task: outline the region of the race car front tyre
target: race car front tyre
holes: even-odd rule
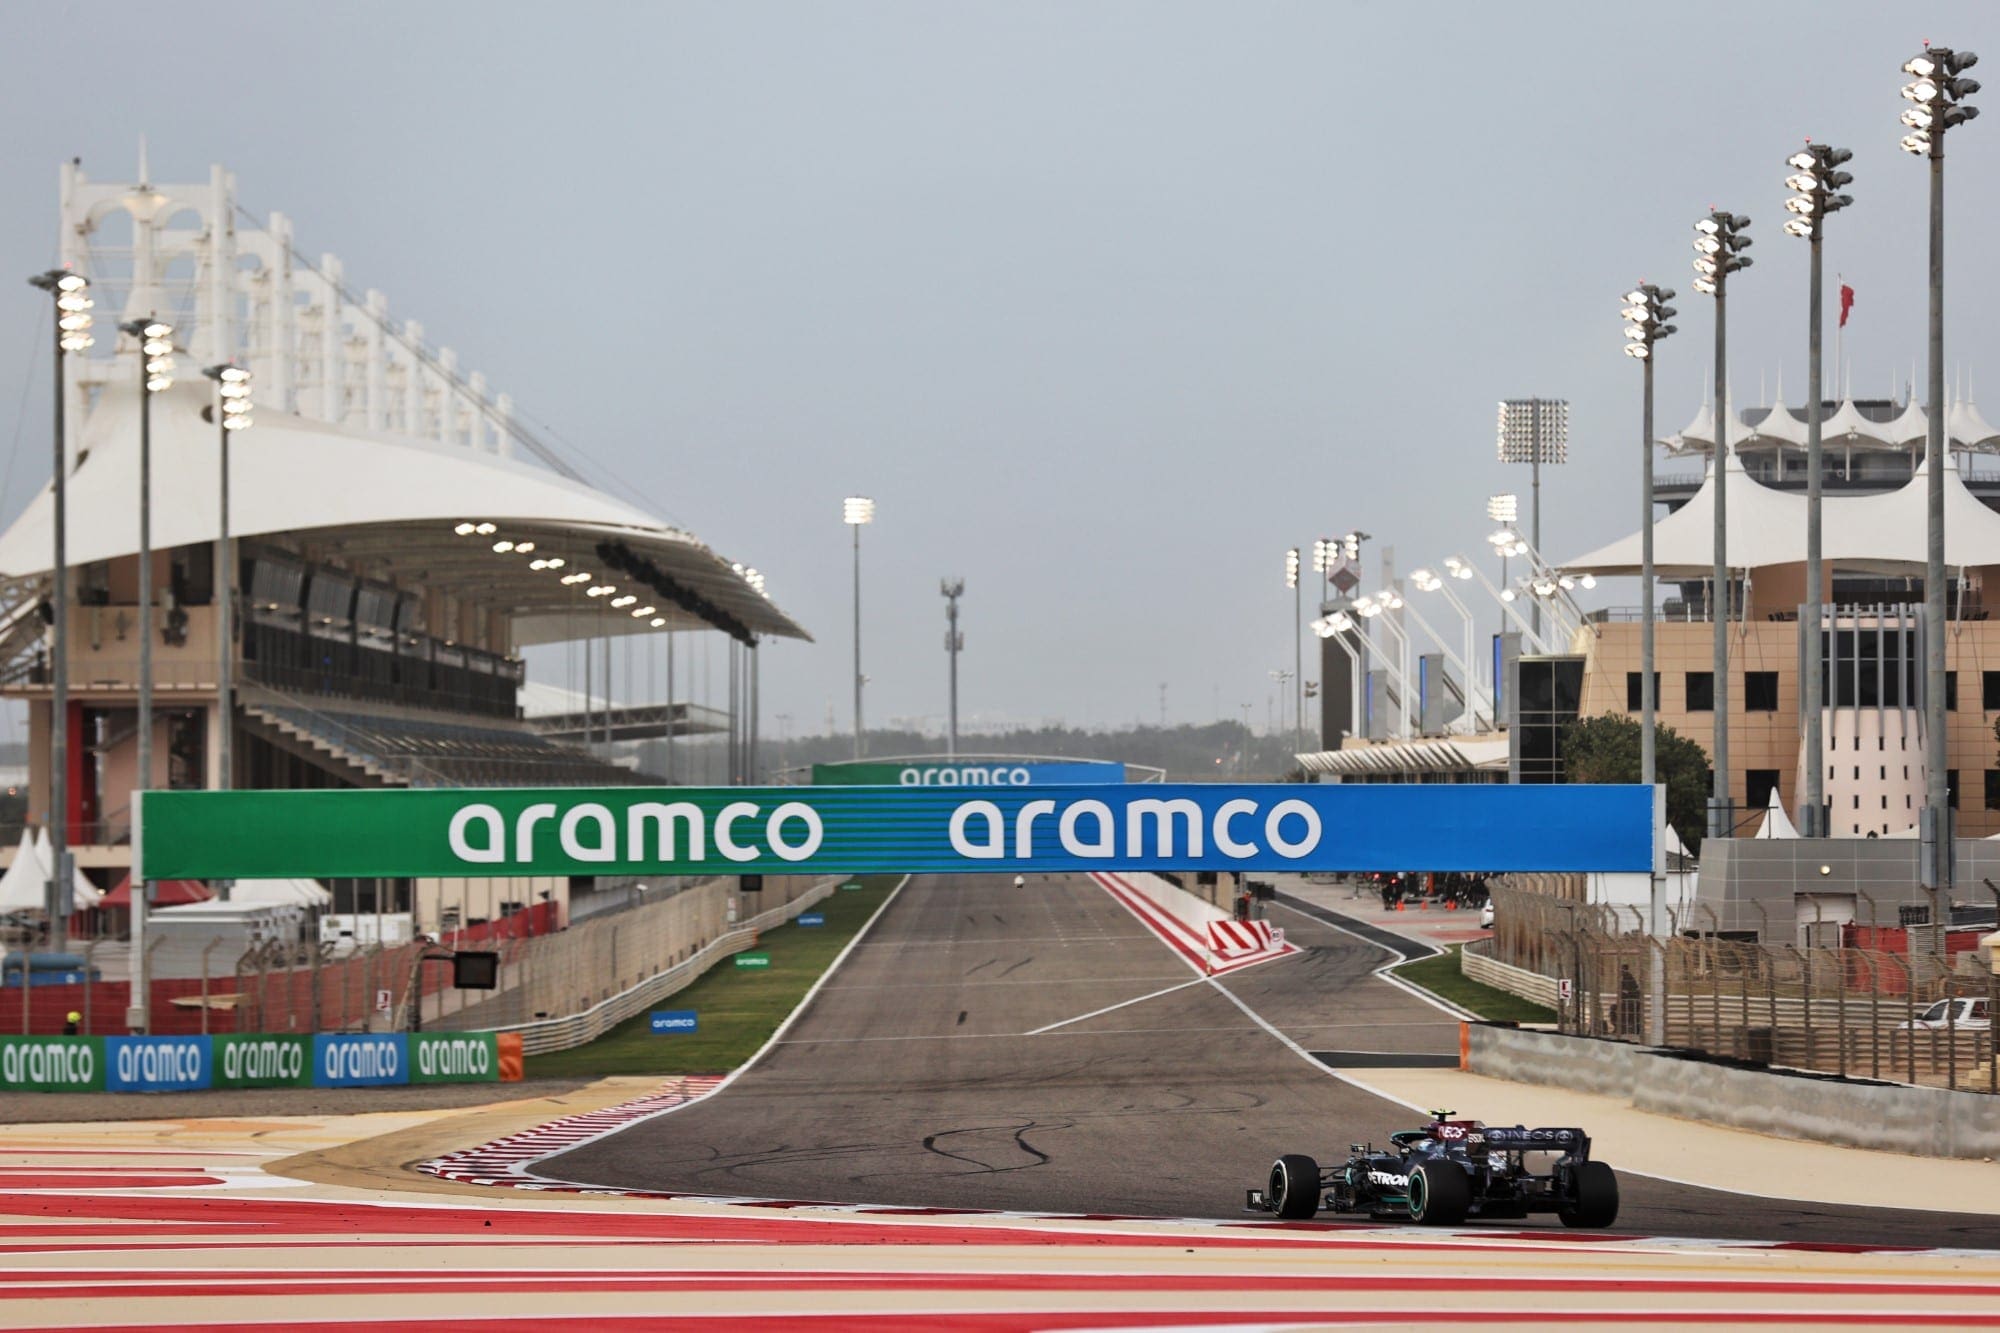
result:
[[[1464,1221],[1470,1209],[1471,1189],[1467,1174],[1461,1167],[1448,1163],[1422,1163],[1410,1172],[1407,1197],[1412,1221],[1427,1225],[1455,1225]]]
[[[1603,1228],[1615,1224],[1619,1209],[1619,1191],[1615,1173],[1606,1163],[1586,1160],[1572,1168],[1571,1176],[1574,1188],[1574,1200],[1570,1205],[1558,1210],[1558,1216],[1565,1226],[1576,1228]]]
[[[1272,1167],[1267,1193],[1272,1211],[1282,1220],[1308,1220],[1316,1214],[1320,1201],[1319,1168],[1314,1158],[1302,1155],[1288,1154],[1279,1157]]]

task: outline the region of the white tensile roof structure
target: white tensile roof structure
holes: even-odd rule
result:
[[[706,627],[720,617],[760,636],[809,637],[731,564],[691,536],[612,496],[523,459],[353,429],[272,409],[257,412],[255,426],[232,436],[230,526],[232,537],[292,536],[326,556],[361,558],[406,584],[459,592],[514,616],[515,647],[603,634]],[[103,394],[82,431],[68,488],[68,561],[72,566],[134,554],[138,545],[138,402],[134,392]],[[213,391],[197,376],[154,396],[152,417],[153,549],[215,541],[218,531],[218,430],[202,417]],[[619,543],[707,605],[706,614],[667,602],[642,585],[630,587],[667,625],[607,609],[563,576],[586,571],[622,589],[633,581],[601,560],[601,543]],[[44,577],[51,566],[53,503],[46,486],[0,540],[0,578],[15,581]],[[530,554],[493,551],[502,542],[534,544]],[[494,525],[491,534],[457,534],[464,523]],[[562,558],[558,569],[530,570],[531,559]]]
[[[1822,441],[1829,448],[1901,452],[1922,448],[1927,439],[1928,413],[1913,398],[1890,421],[1870,419],[1853,400],[1847,398],[1822,417]],[[1807,424],[1800,412],[1781,403],[1767,409],[1754,425],[1733,414],[1728,443],[1732,450],[1763,445],[1805,448]],[[2000,452],[2000,431],[1987,423],[1971,398],[1960,396],[1948,402],[1946,410],[1947,436],[1953,448],[1981,452]],[[1715,436],[1713,404],[1705,402],[1693,421],[1679,433],[1660,442],[1672,455],[1712,454]]]
[[[1920,463],[1910,481],[1895,491],[1865,496],[1827,496],[1822,511],[1824,559],[1849,570],[1893,574],[1920,570],[1926,565],[1926,507],[1927,465]],[[1751,569],[1804,561],[1807,500],[1803,492],[1778,491],[1751,478],[1733,452],[1728,455],[1727,552],[1731,569]],[[1654,523],[1655,570],[1662,579],[1698,578],[1713,573],[1714,475],[1711,464],[1698,491],[1680,508]],[[2000,564],[2000,515],[1970,494],[1948,450],[1945,474],[1946,564],[1959,568]],[[1561,568],[1568,573],[1635,576],[1642,572],[1641,537],[1636,533],[1565,562]]]

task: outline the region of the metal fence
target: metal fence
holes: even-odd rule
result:
[[[1647,936],[1641,909],[1590,905],[1518,889],[1494,887],[1495,929],[1492,939],[1466,947],[1477,956],[1571,985],[1556,1007],[1562,1032],[1640,1042],[1646,1039],[1658,995],[1667,1046],[1714,1056],[1846,1076],[1994,1093],[1997,1042],[1990,1016],[2000,1008],[2000,983],[1977,948],[1942,957],[1930,952],[1851,946],[1807,947],[1720,938],[1708,908],[1697,904],[1690,920],[1671,920],[1674,934]],[[1934,1019],[1924,1015],[1944,999],[1973,1002],[1949,1005]]]
[[[642,992],[650,1000],[692,980],[709,963],[754,941],[755,931],[777,924],[827,894],[835,880],[766,875],[762,894],[738,895],[735,878],[707,880],[549,933],[530,933],[554,922],[536,919],[539,908],[438,937],[444,949],[491,950],[499,955],[499,985],[492,991],[454,990],[450,965],[433,945],[421,943],[363,947],[341,955],[313,943],[269,943],[246,948],[240,940],[217,937],[199,948],[160,935],[149,940],[150,1030],[160,1034],[525,1029],[586,1015],[637,1012],[608,1002]],[[73,966],[0,989],[0,1033],[60,1033],[75,1012],[82,1033],[124,1034],[130,995],[130,943],[102,938],[78,945]],[[583,1041],[610,1027],[575,1026]],[[161,976],[161,962],[178,959],[169,969],[186,975]],[[677,980],[653,985],[667,973]],[[560,1049],[544,1040],[536,1049]]]

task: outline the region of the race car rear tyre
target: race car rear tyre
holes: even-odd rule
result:
[[[1468,1214],[1471,1201],[1470,1182],[1463,1168],[1447,1163],[1423,1163],[1411,1171],[1407,1190],[1411,1221],[1427,1225],[1453,1225],[1463,1222]]]
[[[1615,1173],[1607,1164],[1595,1160],[1576,1164],[1571,1173],[1575,1194],[1572,1204],[1558,1210],[1558,1216],[1565,1226],[1576,1228],[1603,1228],[1615,1224],[1619,1209],[1619,1190]]]
[[[1320,1173],[1315,1159],[1305,1155],[1287,1154],[1279,1157],[1272,1167],[1267,1194],[1272,1210],[1279,1218],[1289,1220],[1308,1220],[1316,1214],[1320,1201]]]

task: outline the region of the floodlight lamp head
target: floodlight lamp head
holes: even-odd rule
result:
[[[846,497],[843,502],[843,521],[850,526],[860,526],[872,522],[875,514],[875,502],[869,497]]]
[[[1792,154],[1785,159],[1787,165],[1801,171],[1807,171],[1818,165],[1819,159],[1813,152],[1807,150]]]
[[[1593,574],[1585,573],[1578,580],[1579,585],[1587,590],[1592,589],[1596,586],[1596,580]]]

